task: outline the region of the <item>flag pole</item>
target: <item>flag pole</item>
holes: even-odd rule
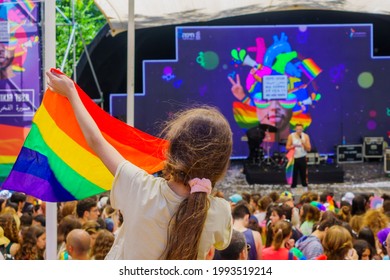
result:
[[[43,72],[51,68],[56,68],[56,0],[44,0],[44,19],[45,21],[43,25],[44,33],[44,51],[43,49],[44,67]],[[57,203],[46,203],[46,259],[51,260],[57,259]],[[43,88],[47,87],[46,86],[46,76],[47,75],[43,74],[43,78],[44,82]]]
[[[135,54],[135,42],[134,44],[135,37],[135,33],[134,10],[134,0],[128,0],[128,27],[127,44],[128,42],[127,55],[128,59],[127,60],[127,124],[134,126],[134,76]]]

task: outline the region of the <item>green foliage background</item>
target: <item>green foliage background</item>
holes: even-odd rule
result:
[[[95,5],[93,0],[75,0],[75,21],[87,45],[92,41],[98,32],[105,24],[106,20],[101,12]],[[72,22],[67,21],[57,10],[56,15],[56,21],[57,25],[56,34],[57,43],[56,48],[56,67],[61,67],[72,30],[72,25],[66,25]],[[72,0],[57,0],[56,3],[57,7],[63,12],[70,21],[72,20]],[[71,49],[65,64],[64,71],[68,76],[73,75],[73,47]],[[78,32],[76,32],[76,64],[79,59],[84,49]]]

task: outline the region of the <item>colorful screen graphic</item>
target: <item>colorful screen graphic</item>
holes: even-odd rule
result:
[[[9,174],[10,169],[14,163],[30,127],[32,118],[40,102],[42,86],[41,76],[42,72],[41,53],[41,28],[42,24],[40,14],[40,3],[35,1],[14,1],[0,0],[0,180]]]
[[[313,147],[321,153],[335,153],[335,145],[341,144],[343,137],[351,144],[361,143],[364,136],[381,136],[387,138],[387,134],[390,129],[390,94],[388,94],[387,72],[390,67],[390,57],[373,57],[373,26],[369,24],[351,25],[259,26],[197,27],[177,27],[176,32],[176,60],[143,61],[143,93],[136,94],[135,103],[135,125],[142,130],[156,134],[161,128],[157,126],[173,113],[182,108],[199,104],[208,104],[218,107],[230,122],[234,135],[234,146],[233,157],[244,157],[248,156],[248,146],[244,138],[246,130],[261,124],[270,129],[263,142],[271,144],[273,150],[282,149],[288,135],[295,124],[300,123],[304,125],[306,131],[311,137]]]

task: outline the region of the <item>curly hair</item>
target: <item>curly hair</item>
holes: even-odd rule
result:
[[[15,257],[16,260],[34,260],[43,259],[43,252],[37,248],[37,241],[40,236],[45,233],[45,229],[41,225],[37,225],[29,227],[24,233],[23,236],[23,241],[19,250],[16,254]]]
[[[369,209],[366,213],[363,218],[363,222],[362,227],[369,227],[373,232],[375,236],[376,236],[379,231],[384,228],[386,228],[389,223],[389,221],[388,217],[379,210]]]
[[[16,222],[15,218],[12,214],[8,213],[6,213],[0,215],[0,226],[3,228],[5,237],[7,237],[10,241],[11,242],[16,243],[20,243],[18,232],[17,222]]]
[[[98,234],[95,242],[91,250],[90,254],[91,258],[93,258],[96,260],[104,260],[106,256],[111,248],[113,244],[115,239],[113,234],[107,230],[103,229],[104,230],[100,230]]]

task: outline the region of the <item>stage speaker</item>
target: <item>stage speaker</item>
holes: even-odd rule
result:
[[[364,158],[381,158],[383,157],[384,147],[384,138],[382,137],[364,137],[363,150]]]
[[[318,153],[313,152],[311,153],[307,153],[307,164],[310,165],[316,165],[320,163],[320,157]]]
[[[385,156],[384,163],[384,169],[385,173],[390,174],[390,149],[386,149],[385,151],[384,158]]]

